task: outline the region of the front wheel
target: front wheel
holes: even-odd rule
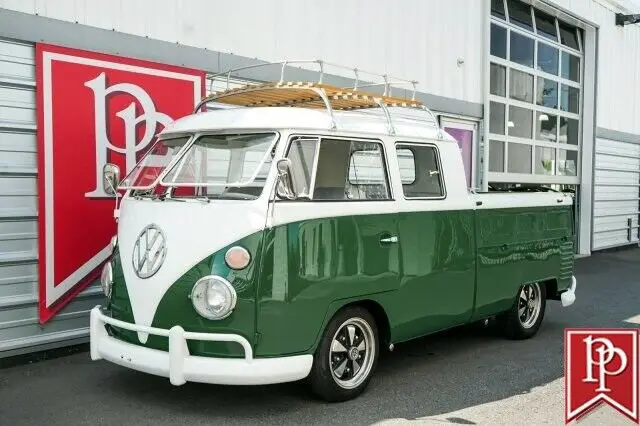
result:
[[[541,325],[545,313],[546,303],[546,285],[536,282],[523,285],[520,289],[512,308],[497,318],[498,325],[504,335],[509,339],[527,339],[536,334]]]
[[[379,343],[377,327],[373,316],[364,308],[357,306],[350,306],[340,311],[332,318],[325,331],[322,339],[317,349],[309,378],[311,387],[315,394],[327,401],[334,402],[344,401],[355,398],[363,392],[370,380],[377,363],[379,351]]]

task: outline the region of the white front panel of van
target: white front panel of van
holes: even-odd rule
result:
[[[134,319],[136,324],[150,326],[158,306],[169,287],[187,271],[210,254],[244,237],[264,229],[267,205],[266,200],[242,201],[213,200],[209,203],[194,201],[185,202],[168,200],[164,201],[136,200],[128,198],[122,202],[118,233],[121,261]],[[159,270],[151,277],[144,279],[138,277],[133,268],[133,249],[141,231],[150,224],[155,224],[163,231],[166,241],[166,256]],[[146,342],[147,335],[139,332],[139,338],[142,343]]]

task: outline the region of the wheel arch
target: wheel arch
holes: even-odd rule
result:
[[[338,312],[352,306],[359,306],[367,310],[374,318],[378,332],[379,344],[381,349],[389,346],[391,339],[391,324],[387,313],[382,304],[370,297],[366,297],[361,299],[343,300],[332,303],[328,310],[322,325],[312,347],[312,352],[315,352],[323,336],[328,325]]]

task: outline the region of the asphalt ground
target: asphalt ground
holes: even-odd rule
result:
[[[577,299],[573,306],[563,309],[558,301],[548,303],[544,324],[535,338],[524,341],[506,341],[490,329],[460,328],[399,345],[381,358],[375,376],[367,390],[360,398],[342,404],[327,404],[314,399],[303,382],[257,387],[216,386],[190,383],[175,388],[166,379],[132,371],[103,361],[92,362],[86,352],[36,363],[0,369],[0,426],[27,425],[223,425],[228,424],[361,425],[384,424],[563,424],[562,411],[564,406],[563,361],[563,335],[565,327],[640,327],[624,320],[640,315],[640,248],[599,254],[576,260]],[[585,424],[622,424],[619,417],[610,410],[595,413]]]

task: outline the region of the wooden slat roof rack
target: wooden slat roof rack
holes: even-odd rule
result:
[[[390,135],[394,133],[394,129],[389,107],[416,108],[424,111],[431,117],[433,126],[437,129],[439,138],[441,135],[439,124],[433,112],[420,101],[415,99],[417,81],[399,80],[413,85],[413,90],[411,98],[392,96],[392,88],[388,75],[383,75],[384,83],[372,83],[358,86],[359,82],[359,73],[358,69],[353,69],[356,77],[354,87],[340,87],[323,83],[325,62],[314,60],[312,61],[284,61],[276,63],[268,63],[237,68],[209,77],[212,81],[220,75],[226,75],[227,89],[222,91],[214,92],[202,99],[195,108],[196,113],[205,105],[210,102],[215,102],[229,105],[245,107],[298,107],[316,109],[325,109],[331,118],[332,128],[336,128],[333,110],[349,111],[373,108],[381,108],[386,118]],[[282,65],[280,82],[255,83],[249,83],[237,88],[229,88],[229,81],[232,73],[244,69],[275,65]],[[317,82],[298,82],[284,81],[284,73],[286,65],[294,62],[314,62],[320,64],[320,74]],[[384,84],[384,91],[381,95],[361,90],[362,87],[370,87]]]

